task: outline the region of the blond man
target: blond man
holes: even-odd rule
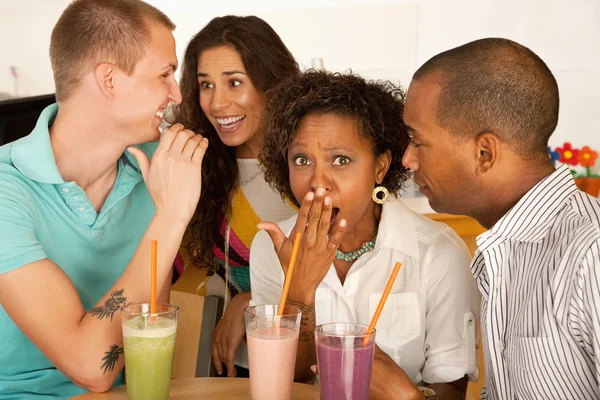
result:
[[[50,51],[58,103],[44,109],[31,135],[0,148],[0,344],[0,399],[40,399],[69,397],[87,391],[101,392],[122,381],[122,337],[118,309],[127,302],[149,301],[150,238],[159,242],[158,274],[161,301],[167,300],[172,264],[186,227],[195,209],[201,191],[201,162],[208,144],[206,140],[179,125],[171,127],[160,140],[159,126],[168,103],[180,103],[181,95],[173,74],[177,66],[172,22],[159,10],[139,0],[76,0],[64,10],[52,33]]]

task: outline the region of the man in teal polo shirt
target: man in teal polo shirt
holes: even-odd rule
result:
[[[179,125],[172,126],[157,144],[162,116],[167,104],[181,102],[181,95],[173,74],[177,64],[172,22],[160,11],[140,0],[76,0],[63,12],[52,33],[50,53],[55,78],[57,103],[43,111],[34,130],[29,136],[0,148],[0,399],[44,399],[65,398],[87,391],[105,391],[122,380],[123,357],[119,308],[126,303],[148,301],[150,296],[150,240],[158,239],[158,280],[161,301],[167,301],[172,265],[186,228],[198,202],[201,185],[201,162],[208,144],[206,140]]]

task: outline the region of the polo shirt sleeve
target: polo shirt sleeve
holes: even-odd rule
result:
[[[478,324],[480,296],[470,269],[470,255],[463,241],[449,228],[441,232],[425,252],[422,258],[427,296],[426,315],[425,360],[422,376],[424,382],[431,383],[451,382],[468,375],[472,380],[476,380],[478,375],[476,359],[476,328]]]
[[[5,273],[47,257],[45,252],[35,234],[35,224],[32,211],[34,206],[31,198],[15,178],[5,175],[0,175],[0,274]]]
[[[250,255],[250,270],[252,301],[255,305],[270,304],[279,304],[284,276],[280,263],[271,240],[266,231],[259,231],[255,236],[251,246]]]

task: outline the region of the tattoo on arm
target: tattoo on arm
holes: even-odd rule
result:
[[[315,311],[315,307],[314,303],[308,306],[301,303],[290,301],[286,301],[286,305],[294,306],[300,308],[302,312],[300,330],[299,337],[299,341],[310,341],[314,340],[314,331],[316,323]]]
[[[98,319],[102,319],[110,317],[111,321],[112,321],[115,312],[121,308],[126,302],[127,298],[123,296],[124,289],[119,290],[112,291],[110,298],[106,301],[104,305],[92,308],[89,313],[98,318]]]
[[[120,347],[116,344],[115,344],[110,347],[109,351],[106,352],[104,357],[102,358],[103,362],[101,369],[103,369],[105,374],[107,371],[113,371],[114,367],[118,361],[121,354],[124,354],[124,348]]]

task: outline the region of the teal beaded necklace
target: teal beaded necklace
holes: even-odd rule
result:
[[[350,252],[344,253],[337,249],[336,258],[338,260],[343,260],[348,262],[353,261],[360,257],[361,255],[374,249],[375,244],[377,236],[376,236],[370,241],[366,242],[358,249],[354,251]]]

